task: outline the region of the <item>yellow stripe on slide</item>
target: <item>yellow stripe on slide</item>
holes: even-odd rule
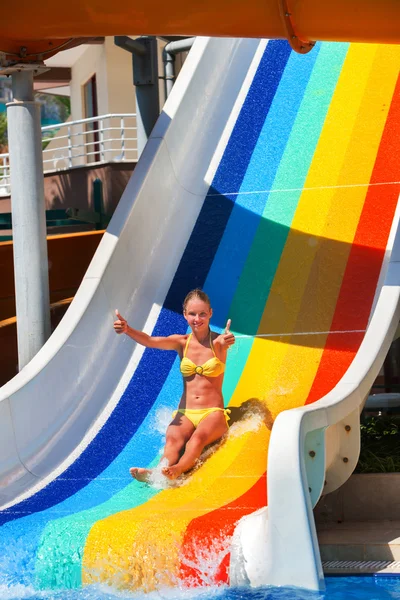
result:
[[[340,77],[299,203],[258,331],[259,334],[322,331],[329,331],[348,255],[365,198],[367,187],[342,188],[328,187],[369,181],[397,76],[399,52],[398,48],[357,45],[350,48]],[[280,411],[304,404],[320,361],[326,334],[304,338],[288,335],[281,338],[256,338],[241,379],[232,398],[233,405],[239,405],[250,396],[265,400],[273,419]],[[354,163],[355,157],[360,152],[363,158]]]
[[[93,526],[87,539],[84,552],[82,580],[84,584],[105,581],[119,587],[132,589],[139,588],[149,591],[161,585],[170,585],[177,574],[181,543],[187,527],[192,519],[205,514],[229,503],[252,487],[266,471],[266,453],[270,432],[258,416],[233,425],[227,440],[218,451],[211,456],[200,469],[178,488],[163,491],[143,505],[117,514],[98,522]]]
[[[355,234],[368,189],[367,184],[371,176],[392,96],[397,81],[400,48],[378,48],[357,117],[354,124],[352,136],[348,145],[343,165],[337,181],[338,186],[349,185],[349,187],[339,187],[333,191],[331,205],[308,279],[295,327],[295,331],[329,331],[353,239]],[[286,354],[275,382],[271,382],[270,390],[274,389],[277,381],[285,381],[291,390],[285,397],[285,408],[304,404],[313,382],[325,345],[326,335],[291,338],[292,349]],[[282,397],[268,405],[273,414],[277,414]],[[321,190],[320,195],[326,194],[326,190]]]

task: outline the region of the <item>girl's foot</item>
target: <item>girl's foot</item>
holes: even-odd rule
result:
[[[180,476],[183,472],[181,468],[177,465],[173,465],[173,466],[166,467],[162,469],[162,473],[169,479],[173,480]]]
[[[148,482],[151,474],[151,470],[143,468],[139,468],[133,467],[131,468],[130,469],[130,473],[134,479],[135,479],[141,482]]]

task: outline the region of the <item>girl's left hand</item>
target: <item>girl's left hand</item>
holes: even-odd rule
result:
[[[230,332],[231,320],[232,319],[228,319],[225,329],[225,333],[219,335],[216,341],[218,340],[218,343],[223,347],[227,349],[235,343],[235,336]]]

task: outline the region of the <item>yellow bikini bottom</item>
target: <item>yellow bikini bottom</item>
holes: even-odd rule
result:
[[[214,412],[219,411],[223,411],[227,424],[230,419],[229,415],[231,411],[230,409],[226,409],[214,407],[215,408],[197,409],[179,409],[173,412],[173,419],[179,413],[187,417],[191,422],[196,429],[200,423],[205,417]]]

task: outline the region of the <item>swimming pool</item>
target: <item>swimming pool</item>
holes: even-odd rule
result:
[[[223,587],[188,589],[170,588],[147,594],[139,592],[132,593],[122,592],[103,586],[96,585],[77,590],[65,590],[36,592],[33,588],[22,585],[5,586],[0,581],[0,600],[136,600],[400,600],[400,576],[356,576],[350,577],[334,576],[326,578],[326,591],[322,593],[288,587],[281,588],[263,587],[254,589],[250,588],[235,588]]]

